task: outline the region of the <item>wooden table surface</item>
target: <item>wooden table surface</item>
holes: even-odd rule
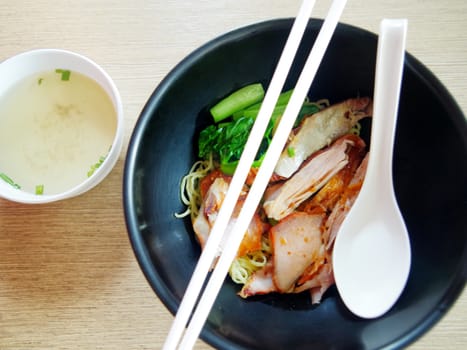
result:
[[[104,67],[114,80],[122,95],[125,117],[125,140],[123,152],[112,173],[95,189],[77,198],[45,205],[23,205],[0,199],[0,349],[157,349],[161,347],[173,318],[148,285],[137,263],[128,240],[122,209],[122,178],[126,147],[139,113],[152,91],[174,65],[197,47],[220,34],[251,23],[274,18],[295,16],[300,0],[74,0],[53,1],[49,0],[1,0],[0,5],[0,61],[20,52],[36,48],[63,48],[84,54]],[[448,88],[463,110],[467,110],[467,2],[463,0],[349,0],[341,21],[377,32],[381,18],[409,18],[407,49],[430,68]],[[430,331],[411,345],[410,349],[467,349],[467,294],[465,290],[456,303]],[[317,0],[313,17],[324,17],[330,1]],[[211,349],[204,342],[198,341],[195,349]]]

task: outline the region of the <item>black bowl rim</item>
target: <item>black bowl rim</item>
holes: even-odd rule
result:
[[[169,291],[152,263],[149,253],[144,243],[137,224],[137,217],[133,210],[135,208],[133,188],[135,163],[138,155],[138,148],[147,125],[160,98],[172,83],[175,80],[195,62],[207,53],[228,41],[239,39],[252,32],[268,30],[278,26],[287,25],[292,25],[293,18],[277,18],[247,25],[227,32],[207,42],[193,51],[172,68],[155,89],[142,109],[131,135],[124,166],[123,183],[123,199],[124,215],[131,246],[140,267],[150,286],[168,310],[175,315],[179,305],[176,297]],[[430,329],[443,317],[459,296],[464,289],[467,279],[467,241],[464,246],[460,270],[438,304],[428,316],[414,328],[410,329],[403,337],[396,340],[386,348],[401,348],[415,341]],[[445,104],[449,106],[453,121],[464,136],[464,146],[467,151],[467,120],[459,106],[450,93],[440,81],[427,67],[411,54],[406,51],[405,66],[409,68],[431,88],[444,98]],[[203,329],[200,337],[215,348],[240,348],[232,343],[226,344],[226,340],[219,337],[209,330]],[[340,22],[337,26],[344,29],[357,31],[363,34],[377,38],[377,34],[356,26]],[[323,22],[322,19],[312,18],[313,21]]]

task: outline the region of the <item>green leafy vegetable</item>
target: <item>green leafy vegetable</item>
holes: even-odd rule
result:
[[[209,110],[214,118],[214,122],[217,123],[231,116],[235,113],[244,109],[262,100],[264,97],[265,92],[263,86],[259,83],[248,85],[234,92],[219,102]]]
[[[0,173],[0,179],[1,179],[13,187],[20,190],[21,186],[14,182],[10,177],[3,173]]]
[[[44,185],[42,184],[40,185],[36,185],[35,188],[35,194],[38,195],[42,195],[44,192]]]
[[[229,175],[233,174],[243,151],[250,132],[257,116],[264,96],[264,90],[260,100],[248,105],[242,103],[241,109],[239,104],[235,103],[235,108],[229,105],[234,102],[228,102],[224,107],[220,107],[222,113],[216,114],[211,111],[217,124],[210,125],[201,131],[198,141],[198,157],[208,159],[212,154],[220,164],[220,168],[224,173]],[[272,139],[275,128],[284,112],[293,91],[292,89],[281,94],[277,102],[261,144],[252,167],[259,167],[262,161]],[[319,105],[305,101],[301,109],[297,118],[296,125],[307,115],[313,114],[317,112],[321,109]],[[237,100],[238,96],[242,95],[245,89],[256,89],[258,84],[254,84],[248,86],[233,93],[214,107],[221,105],[228,99]],[[295,150],[291,149],[288,151],[289,155]]]
[[[222,172],[229,174],[233,174],[240,158],[252,127],[254,123],[254,119],[249,117],[244,117],[227,123],[222,123],[218,125],[211,125],[201,131],[198,144],[199,146],[199,157],[207,159],[212,152],[218,156]],[[263,139],[262,144],[255,159],[257,161],[261,161],[268,146],[271,140],[273,123],[270,122]]]
[[[56,69],[55,72],[59,74],[61,74],[61,80],[64,81],[68,81],[70,79],[71,71],[69,70],[60,69]]]

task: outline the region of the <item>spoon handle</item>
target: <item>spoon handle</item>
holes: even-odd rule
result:
[[[381,183],[387,181],[391,184],[390,188],[392,188],[392,167],[393,147],[403,69],[404,62],[407,21],[406,19],[383,19],[380,28],[380,40],[378,40],[378,44],[374,98],[374,108],[372,122],[371,149],[366,178],[375,180]],[[389,177],[385,179],[381,176]]]

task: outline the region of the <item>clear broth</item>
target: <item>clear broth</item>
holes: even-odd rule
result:
[[[72,71],[68,79],[62,80],[62,72],[48,71],[24,78],[0,97],[0,172],[6,175],[24,191],[36,193],[36,186],[43,186],[43,194],[56,194],[70,189],[86,180],[91,167],[99,163],[101,158],[106,156],[111,146],[116,132],[117,124],[116,111],[110,98],[100,85],[85,75]]]

